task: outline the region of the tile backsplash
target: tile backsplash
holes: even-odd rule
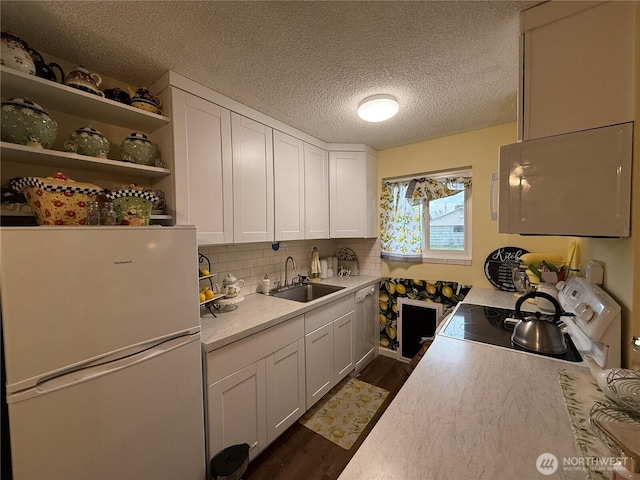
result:
[[[245,285],[242,293],[247,294],[257,292],[259,283],[267,273],[272,280],[284,280],[284,269],[286,257],[291,256],[295,261],[298,269],[288,272],[289,276],[300,274],[308,275],[313,247],[317,247],[321,258],[334,256],[339,248],[350,247],[357,255],[360,275],[380,276],[381,272],[380,249],[378,238],[371,239],[338,239],[316,240],[282,241],[278,250],[273,250],[271,242],[225,245],[205,246],[199,247],[199,252],[207,257],[211,263],[211,273],[217,273],[218,277],[214,280],[219,284],[229,271],[239,279],[245,279]]]

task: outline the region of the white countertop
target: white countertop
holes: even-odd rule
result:
[[[552,453],[562,462],[564,457],[581,457],[575,445],[570,423],[557,373],[559,369],[584,372],[584,367],[478,343],[438,336],[398,394],[340,476],[340,480],[383,479],[413,480],[424,479],[495,479],[586,478],[583,471],[564,471],[561,466],[552,477],[544,477],[536,470],[536,459],[543,453]],[[516,299],[513,294],[494,290],[473,288],[465,299],[465,303],[478,303],[513,309]]]
[[[337,277],[321,280],[319,283],[346,287],[344,289],[325,296],[316,300],[306,303],[269,296],[258,293],[247,295],[243,301],[237,305],[236,309],[229,311],[216,311],[216,319],[209,312],[200,318],[202,350],[208,352],[224,346],[287,320],[335,300],[345,295],[353,293],[363,287],[379,282],[381,277],[369,276],[353,276]]]

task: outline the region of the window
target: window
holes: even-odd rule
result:
[[[471,264],[471,170],[435,173],[427,177],[384,181],[382,190],[380,232],[382,258],[393,260],[415,262],[463,264]]]

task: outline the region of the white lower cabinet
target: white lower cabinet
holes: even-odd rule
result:
[[[250,447],[250,459],[254,458],[267,444],[266,405],[265,361],[263,359],[234,373],[208,387],[209,433],[211,452],[210,458],[225,447],[236,444],[247,443]]]
[[[333,323],[331,322],[324,326],[306,335],[305,336],[306,360],[306,408],[308,409],[327,393],[334,385],[333,331]]]
[[[350,371],[354,369],[353,338],[353,331],[355,320],[355,311],[352,311],[347,314],[339,318],[333,322],[334,336],[334,378],[336,383],[343,379]]]
[[[298,420],[305,413],[305,342],[303,337],[294,342],[271,355],[266,358],[267,443],[270,443]]]
[[[219,451],[231,445],[246,443],[250,446],[249,456],[252,460],[272,441],[298,419],[305,411],[304,389],[305,383],[304,315],[300,316],[206,354],[205,367],[207,382],[206,397],[207,413],[207,458],[211,459]]]
[[[243,339],[207,353],[205,360],[206,387],[207,456],[209,460],[218,452],[231,445],[246,443],[250,446],[249,455],[250,461],[295,422],[316,402],[354,369],[353,334],[355,319],[355,296],[351,294]]]
[[[319,400],[354,368],[353,359],[353,326],[355,315],[354,295],[349,295],[326,306],[318,308],[305,314],[306,398],[306,406],[307,410]]]

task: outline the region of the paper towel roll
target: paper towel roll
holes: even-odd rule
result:
[[[320,277],[324,279],[328,277],[328,265],[327,258],[321,258],[320,261],[321,268],[321,272]]]

